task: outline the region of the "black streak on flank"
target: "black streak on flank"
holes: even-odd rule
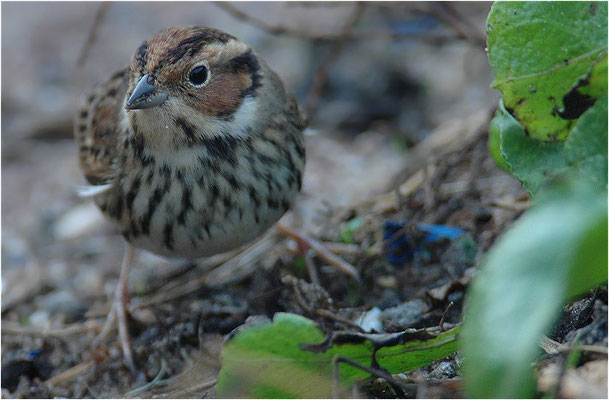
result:
[[[180,127],[183,131],[189,142],[192,143],[196,141],[196,137],[195,132],[196,128],[191,124],[181,117],[177,117],[175,121],[175,124]]]
[[[174,239],[173,236],[173,226],[172,221],[167,221],[163,232],[164,236],[164,244],[167,249],[171,251],[174,249],[173,244]]]
[[[249,189],[249,194],[250,198],[254,204],[255,208],[259,208],[260,204],[257,193],[254,187],[253,186],[249,186],[248,191]]]
[[[250,49],[248,51],[230,60],[226,65],[228,71],[234,74],[246,72],[250,74],[251,84],[247,89],[242,90],[241,95],[242,98],[247,97],[256,97],[256,91],[261,85],[260,65],[256,57]]]
[[[212,158],[217,158],[224,159],[232,165],[236,165],[236,161],[234,153],[236,147],[239,143],[239,140],[231,136],[223,136],[221,137],[216,137],[209,139],[202,139],[201,143],[207,150]]]
[[[185,224],[185,217],[187,213],[191,208],[192,207],[191,198],[191,189],[186,187],[184,187],[182,198],[182,208],[179,215],[178,216],[177,220],[178,224],[183,225]]]
[[[228,182],[234,190],[240,189],[241,185],[240,184],[237,180],[234,174],[229,174],[224,177],[226,178]]]
[[[153,195],[149,199],[147,210],[147,212],[141,219],[141,224],[142,232],[147,235],[150,233],[150,226],[151,218],[166,192],[163,188],[159,186],[154,190]]]
[[[130,214],[133,212],[133,203],[139,189],[141,181],[139,174],[135,179],[130,189],[127,194],[126,203],[127,208]]]

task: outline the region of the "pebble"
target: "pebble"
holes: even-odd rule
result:
[[[57,291],[49,294],[37,301],[42,310],[46,311],[50,315],[65,315],[67,322],[72,322],[81,319],[84,315],[88,308],[87,306],[80,301],[71,293],[67,291]]]
[[[432,370],[429,374],[428,379],[438,379],[440,380],[451,379],[455,377],[457,373],[456,367],[453,363],[445,361],[441,361],[437,367]]]
[[[30,315],[28,319],[31,326],[40,330],[44,330],[50,328],[51,323],[50,319],[50,315],[48,311],[42,310],[37,310]]]
[[[429,305],[422,300],[418,299],[403,303],[397,306],[386,309],[381,313],[381,317],[386,329],[398,329],[400,330],[413,327],[420,320],[420,316],[428,311],[429,311]]]
[[[377,307],[373,307],[372,309],[364,313],[357,319],[356,323],[366,332],[372,332],[373,330],[377,332],[383,332],[383,324],[380,318],[381,316],[381,310]]]
[[[97,227],[102,225],[104,222],[104,217],[95,204],[91,202],[87,202],[87,203],[76,206],[61,216],[54,224],[52,231],[56,239],[61,240],[69,240],[79,238],[92,231]]]

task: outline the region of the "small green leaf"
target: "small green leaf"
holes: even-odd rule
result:
[[[360,217],[355,217],[343,224],[341,224],[340,229],[341,241],[346,244],[351,244],[355,243],[354,232],[358,230],[363,224],[363,219]]]
[[[498,119],[497,114],[503,111],[498,110],[490,125],[489,130],[488,148],[491,156],[499,168],[507,172],[510,172],[510,168],[506,161],[501,152],[501,130],[503,125],[500,116]]]
[[[276,313],[272,324],[258,325],[243,329],[227,342],[222,353],[222,368],[219,375],[216,389],[218,397],[293,398],[327,398],[332,396],[333,374],[332,362],[335,355],[340,355],[367,366],[371,365],[373,346],[369,341],[361,340],[357,343],[348,343],[334,345],[324,352],[317,353],[301,349],[300,345],[320,343],[324,340],[324,335],[317,327],[314,322],[298,315],[283,313]],[[399,345],[383,347],[377,351],[377,359],[380,365],[391,373],[405,372],[426,365],[435,360],[448,356],[457,350],[457,337],[460,327],[439,334],[432,339],[424,341],[412,341]],[[342,387],[350,387],[356,380],[368,378],[369,373],[345,364],[339,364],[339,380]]]
[[[588,186],[564,184],[540,195],[539,202],[522,217],[489,251],[469,290],[466,320],[463,333],[464,375],[467,389],[473,397],[531,397],[535,391],[531,365],[537,355],[539,338],[551,327],[565,301],[607,281],[607,207],[606,194],[591,192]]]
[[[607,2],[497,2],[493,6],[487,20],[488,51],[490,63],[495,72],[495,78],[492,86],[502,92],[506,107],[521,124],[531,138],[546,141],[561,141],[567,138],[576,118],[585,110],[586,105],[565,97],[582,76],[586,75],[594,64],[603,60],[602,54],[607,55]]]
[[[567,169],[564,153],[563,143],[546,143],[527,137],[521,126],[505,108],[501,99],[497,112],[491,123],[491,129],[499,133],[500,139],[500,149],[502,157],[505,161],[511,173],[521,181],[526,190],[534,194],[548,180],[558,175]]]

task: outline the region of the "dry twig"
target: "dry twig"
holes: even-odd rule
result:
[[[304,114],[305,124],[308,125],[312,118],[316,108],[319,99],[327,81],[330,68],[332,64],[336,61],[346,42],[349,34],[356,24],[362,15],[365,8],[365,3],[356,3],[356,9],[344,26],[340,34],[334,42],[331,48],[318,68],[306,100],[304,107]]]
[[[44,382],[49,386],[57,386],[62,384],[73,380],[89,371],[95,364],[95,362],[91,360],[79,363],[75,366],[56,375]]]
[[[406,384],[395,379],[388,373],[379,369],[370,367],[364,365],[344,357],[336,355],[333,359],[333,376],[334,380],[333,389],[333,398],[341,398],[338,391],[339,385],[339,363],[341,362],[370,373],[371,375],[385,380],[400,391],[404,391],[411,394],[416,394],[416,384]],[[403,393],[397,393],[399,397],[405,397]]]
[[[95,43],[97,35],[97,32],[111,4],[110,2],[101,2],[96,12],[93,24],[91,26],[86,40],[80,52],[76,65],[77,69],[83,67],[92,46]]]
[[[277,35],[283,35],[319,42],[333,42],[339,39],[342,35],[341,33],[325,34],[315,33],[284,26],[273,26],[260,19],[246,13],[233,6],[230,2],[220,1],[214,3],[229,13],[236,19],[257,27],[270,34]],[[433,43],[440,43],[457,38],[454,34],[436,33],[399,32],[389,31],[367,31],[363,32],[350,32],[345,35],[345,39],[357,41],[372,40],[394,40],[406,38],[414,38]]]
[[[89,320],[82,323],[75,324],[61,328],[40,330],[35,328],[21,326],[10,321],[3,321],[1,330],[2,335],[21,336],[28,336],[46,338],[64,338],[67,336],[77,334],[82,334],[91,331],[98,331],[100,328],[100,323],[94,320]]]
[[[324,245],[303,232],[299,232],[284,225],[276,224],[277,230],[282,234],[304,244],[315,251],[319,257],[331,265],[354,278],[356,281],[360,282],[361,280],[358,270],[352,265],[348,263],[341,258],[335,255],[323,246]]]

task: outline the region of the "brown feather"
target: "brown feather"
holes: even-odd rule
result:
[[[87,180],[94,185],[106,184],[111,181],[114,175],[116,158],[118,153],[117,145],[121,142],[121,133],[117,127],[120,126],[119,118],[123,105],[125,94],[128,84],[128,69],[124,69],[114,74],[107,82],[92,89],[90,93],[83,98],[77,114],[74,129],[74,135],[79,148],[79,159],[81,168]]]

